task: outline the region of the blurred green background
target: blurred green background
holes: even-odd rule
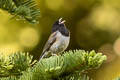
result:
[[[66,25],[69,30],[70,30],[71,34],[71,39],[69,47],[66,49],[69,50],[73,49],[96,50],[97,52],[101,52],[104,54],[108,57],[107,61],[103,64],[101,68],[97,70],[91,70],[89,75],[95,80],[112,80],[118,76],[120,76],[120,4],[119,6],[120,0],[35,0],[41,12],[41,16],[39,20],[40,23],[36,25],[28,23],[28,22],[17,19],[11,19],[12,16],[7,13],[0,10],[0,52],[6,54],[4,55],[9,55],[15,52],[19,51],[23,51],[30,52],[30,54],[34,55],[34,59],[38,59],[41,53],[45,43],[47,40],[51,32],[51,30],[53,23],[61,17],[63,17],[66,21]]]

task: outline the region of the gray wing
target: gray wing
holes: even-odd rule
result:
[[[43,51],[40,58],[41,60],[44,56],[48,55],[44,52],[50,51],[49,50],[51,46],[56,40],[56,34],[58,33],[55,32],[53,33],[52,34],[49,38],[43,49]]]
[[[54,32],[49,38],[43,49],[43,53],[49,50],[51,46],[56,40],[56,32]]]

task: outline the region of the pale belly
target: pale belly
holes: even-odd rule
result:
[[[62,52],[68,47],[70,39],[71,38],[62,36],[58,41],[55,41],[57,42],[53,44],[50,49],[50,52],[54,54],[60,54]]]

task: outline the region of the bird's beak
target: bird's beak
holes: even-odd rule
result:
[[[63,20],[63,22],[61,17],[59,20],[59,24],[63,24],[67,21]]]
[[[59,20],[60,23],[62,20],[62,16]]]

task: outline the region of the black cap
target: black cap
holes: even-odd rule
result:
[[[66,27],[64,23],[65,23],[65,20],[63,20],[63,22],[61,17],[60,19],[56,21],[53,25],[52,32],[59,31],[60,31],[62,35],[67,36],[69,36],[69,31]]]

